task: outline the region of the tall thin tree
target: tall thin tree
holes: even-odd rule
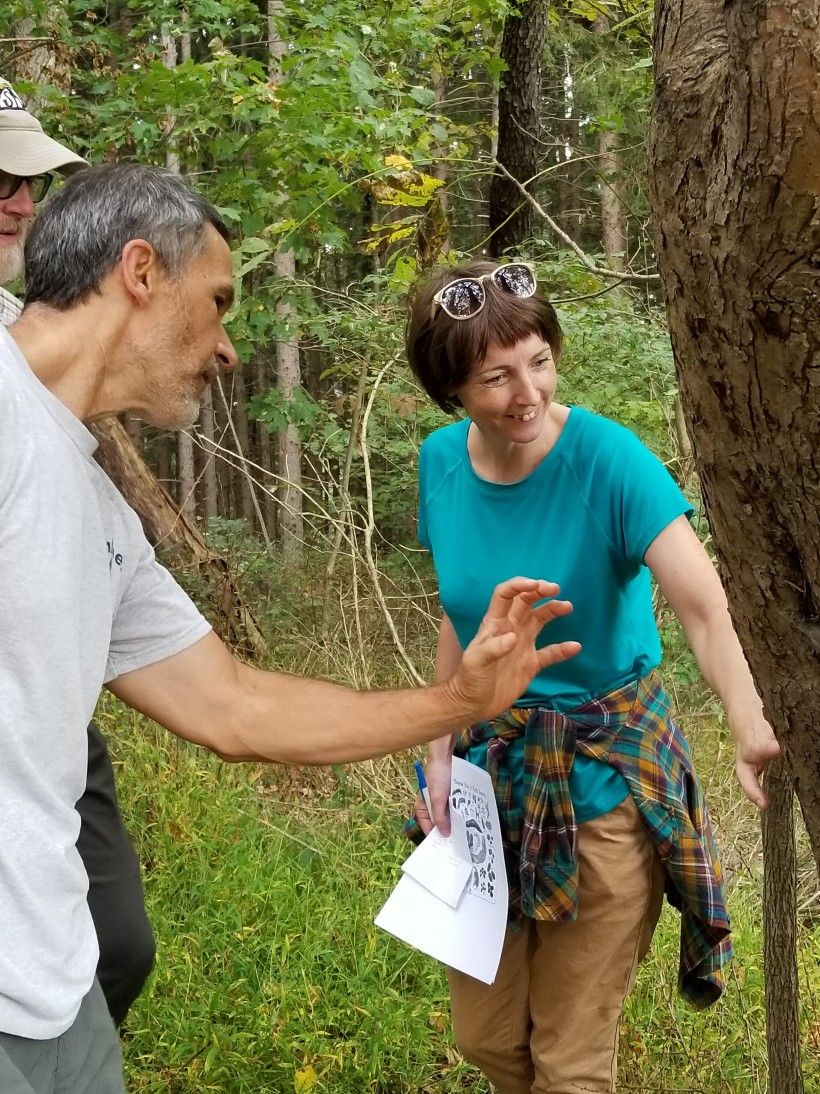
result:
[[[621,164],[617,133],[603,125],[598,132],[598,161],[601,201],[601,236],[602,248],[613,268],[619,271],[624,270],[627,246],[626,221],[621,190]],[[604,40],[609,30],[610,20],[608,14],[602,13],[593,22],[593,32]]]
[[[296,561],[301,555],[304,532],[302,509],[301,443],[297,427],[289,422],[278,434],[278,472],[280,477],[279,498],[281,510],[279,526],[282,533],[282,550],[289,560]],[[301,382],[299,347],[294,309],[286,299],[281,297],[275,310],[287,333],[277,341],[276,350],[277,370],[277,385],[285,405],[292,399]],[[286,45],[280,35],[278,21],[282,15],[284,6],[281,0],[268,0],[268,15],[269,67],[272,79],[278,82],[281,78],[281,62]],[[293,282],[296,272],[295,254],[291,248],[275,254],[276,273],[284,281]]]
[[[192,436],[186,431],[179,431],[177,439],[177,465],[178,495],[180,507],[191,520],[195,519],[196,513],[195,484],[196,483]],[[166,155],[166,168],[176,174],[180,174],[180,163],[175,132],[176,118],[169,109],[165,117],[165,126],[167,138]],[[171,29],[165,28],[162,33],[163,63],[170,71],[177,67],[178,51],[176,36]],[[188,53],[190,57],[190,38],[188,44]]]

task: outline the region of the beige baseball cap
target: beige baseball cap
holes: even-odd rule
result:
[[[7,81],[0,79],[0,169],[12,175],[28,177],[60,169],[69,172],[86,165],[86,161],[46,135],[37,119],[27,111],[19,96]]]

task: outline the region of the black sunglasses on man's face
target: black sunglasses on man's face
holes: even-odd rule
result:
[[[44,173],[27,177],[11,174],[0,170],[0,200],[6,200],[12,197],[24,183],[28,186],[30,196],[33,203],[38,204],[44,199],[50,187],[54,177],[52,173]]]

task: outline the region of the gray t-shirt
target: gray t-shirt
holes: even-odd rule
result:
[[[87,729],[102,683],[187,649],[206,634],[210,626],[154,556],[137,517],[92,457],[97,442],[80,421],[37,380],[9,334],[0,328],[0,735],[0,1031],[39,1040],[58,1036],[70,1026],[94,978],[99,951],[86,899],[88,882],[76,845],[80,821],[74,805],[84,791],[87,773]]]

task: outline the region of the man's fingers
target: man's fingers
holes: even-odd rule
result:
[[[533,615],[541,626],[556,618],[562,617],[572,613],[573,607],[571,602],[562,600],[549,600],[549,601],[533,610]]]
[[[506,619],[506,623],[511,626],[516,627],[526,623],[535,618],[535,612],[531,606],[543,598],[541,593],[536,589],[518,592],[511,602]]]
[[[488,665],[498,660],[510,651],[516,643],[516,635],[512,630],[502,634],[485,638],[477,649],[482,665]]]
[[[493,621],[507,620],[519,594],[534,594],[533,600],[555,596],[560,589],[555,583],[542,580],[519,577],[514,577],[496,586],[484,618]],[[522,605],[516,605],[517,610],[521,609]]]
[[[575,641],[568,641],[560,643],[552,644],[537,651],[537,657],[539,670],[568,660],[577,655],[581,649],[581,644]]]

